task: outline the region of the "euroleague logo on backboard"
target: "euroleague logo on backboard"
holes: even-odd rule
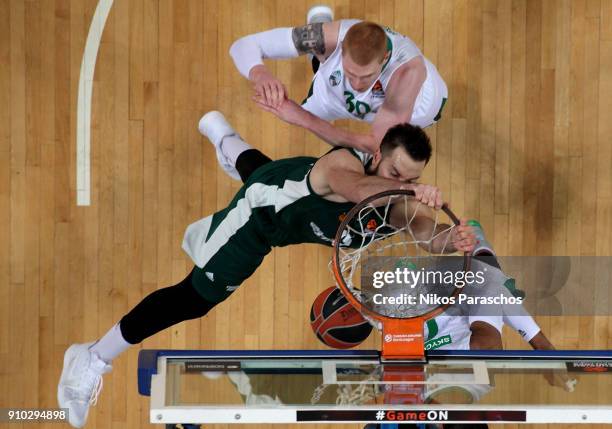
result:
[[[423,336],[421,335],[417,333],[418,334],[388,334],[384,335],[384,340],[386,343],[393,342],[411,342],[416,341],[414,340]]]

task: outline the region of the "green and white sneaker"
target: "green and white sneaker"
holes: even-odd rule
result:
[[[467,221],[468,225],[473,227],[477,242],[473,252],[473,256],[496,256],[492,246],[487,240],[484,235],[484,231],[481,225],[478,221],[472,219]]]

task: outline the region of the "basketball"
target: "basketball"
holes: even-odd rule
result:
[[[372,330],[372,326],[361,314],[357,309],[350,304],[339,289],[335,287],[329,287],[317,296],[311,308],[310,317],[311,326],[317,338],[330,347],[338,349],[345,349],[354,347],[362,343],[370,334]]]

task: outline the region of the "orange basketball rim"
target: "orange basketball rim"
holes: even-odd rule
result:
[[[442,304],[419,315],[408,317],[393,317],[381,314],[370,308],[359,299],[355,289],[349,285],[343,273],[341,249],[352,246],[346,246],[346,233],[359,233],[359,227],[354,227],[355,223],[365,224],[362,230],[372,230],[372,218],[364,215],[364,211],[376,210],[383,221],[381,225],[377,225],[378,230],[385,226],[389,227],[387,216],[392,206],[402,199],[410,199],[415,202],[413,191],[405,190],[392,190],[379,193],[367,198],[356,205],[349,211],[340,224],[333,243],[334,249],[332,260],[332,268],[337,284],[349,302],[359,310],[368,320],[377,322],[378,328],[382,330],[382,358],[387,360],[425,361],[425,346],[423,328],[424,322],[444,312],[451,304]],[[452,224],[449,229],[459,225],[459,220],[445,203],[439,211],[444,213]],[[469,271],[470,267],[471,257],[468,253],[462,253],[463,261],[462,265],[463,271]],[[392,228],[392,235],[403,229],[409,237],[413,237],[410,222],[402,228]],[[377,240],[385,237],[386,233],[373,231],[378,235]],[[461,289],[456,287],[450,296],[456,296]],[[376,206],[371,203],[377,201]],[[381,199],[385,204],[380,204]],[[361,260],[355,263],[360,264]]]

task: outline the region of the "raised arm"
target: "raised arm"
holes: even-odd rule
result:
[[[244,36],[233,43],[229,52],[239,72],[253,83],[256,94],[262,96],[270,106],[278,107],[287,94],[284,86],[263,64],[263,59],[286,59],[309,53],[314,55],[323,60],[335,47],[339,26],[338,22],[319,23],[293,28],[289,27],[279,28]]]

